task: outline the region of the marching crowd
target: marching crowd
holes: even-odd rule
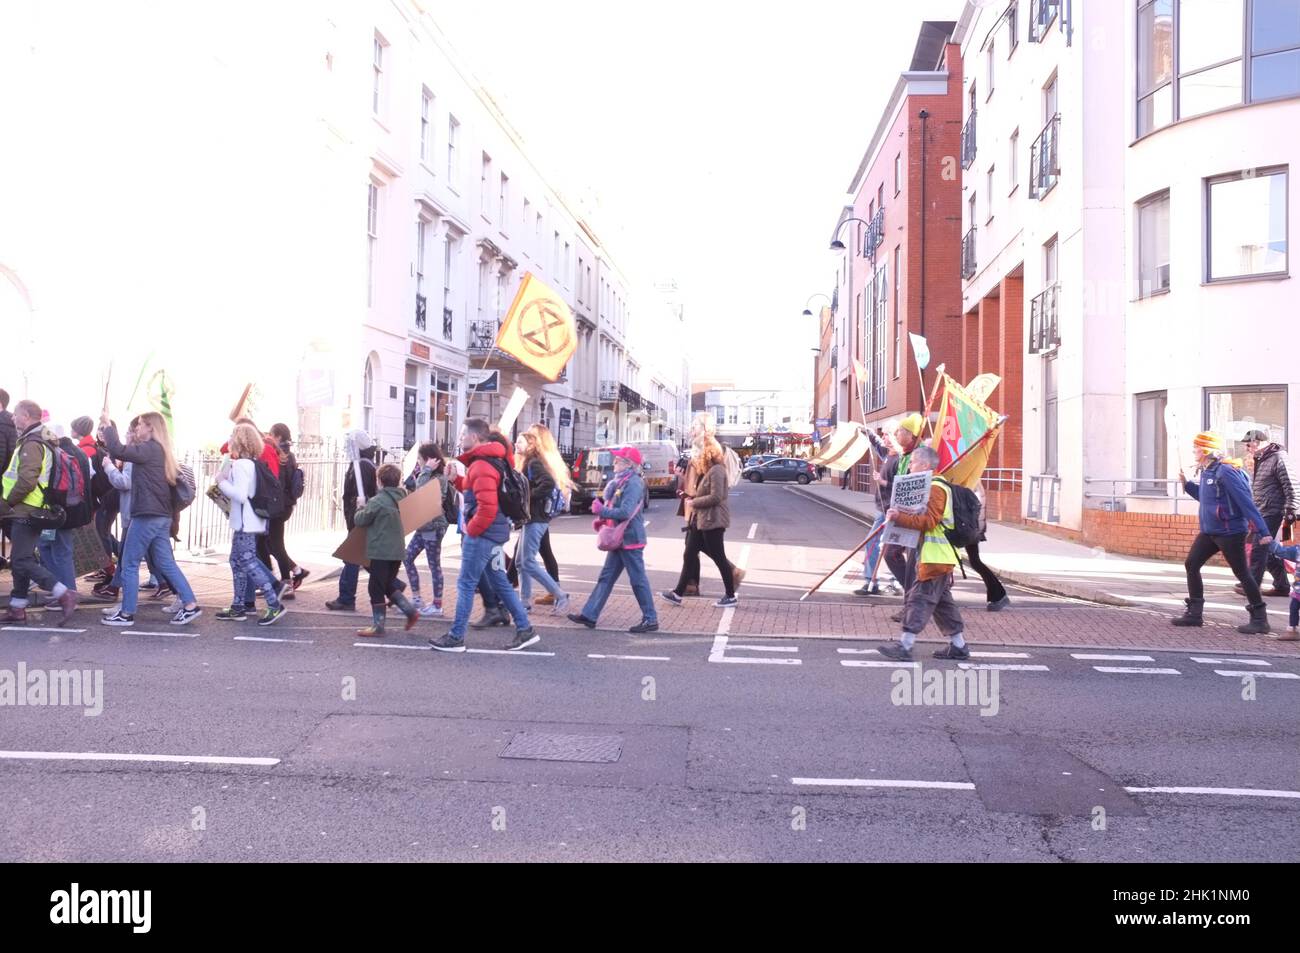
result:
[[[365,533],[355,561],[345,561],[330,611],[354,611],[362,565],[367,569],[370,622],[357,635],[383,638],[390,606],[402,613],[406,630],[443,613],[442,543],[453,525],[460,536],[460,563],[451,628],[428,643],[439,652],[464,652],[468,630],[514,625],[513,651],[540,640],[529,616],[543,605],[577,625],[595,628],[617,580],[626,572],[642,616],[630,633],[656,632],[660,624],[643,554],[648,542],[643,513],[647,493],[639,450],[631,445],[612,449],[614,474],[592,506],[596,546],[605,556],[593,590],[575,612],[550,545],[550,521],[568,509],[572,480],[551,432],[540,424],[526,429],[514,442],[481,419],[469,419],[463,429],[459,456],[449,459],[435,443],[421,444],[413,473],[384,462],[364,430],[350,433],[342,503],[347,530]],[[8,540],[13,586],[3,623],[24,624],[36,585],[66,627],[80,604],[73,554],[75,534],[91,534],[106,556],[91,595],[112,605],[102,611],[104,626],[132,627],[144,589],[166,606],[172,626],[189,625],[204,612],[173,554],[180,513],[195,500],[195,476],[177,462],[168,420],[154,411],[132,418],[123,438],[109,415],[76,418],[65,436],[33,400],[19,400],[9,412],[9,395],[0,389],[0,459],[7,461],[0,493],[0,530]],[[875,477],[876,520],[866,546],[864,596],[883,593],[876,578],[882,559],[891,577],[887,590],[902,593],[898,638],[879,649],[889,659],[910,660],[916,638],[932,620],[948,641],[937,658],[966,660],[970,655],[952,588],[962,549],[984,583],[989,612],[1010,606],[1005,587],[978,556],[987,526],[982,494],[943,479],[937,453],[922,441],[923,417],[912,413],[901,420],[891,439],[863,427],[880,462]],[[1254,457],[1253,481],[1226,453],[1222,436],[1204,431],[1194,441],[1199,477],[1183,480],[1185,492],[1199,501],[1200,532],[1187,557],[1188,600],[1174,626],[1201,626],[1204,601],[1201,567],[1215,554],[1223,554],[1249,604],[1244,634],[1270,633],[1264,596],[1291,596],[1290,627],[1278,639],[1296,641],[1300,601],[1300,576],[1292,588],[1283,560],[1295,560],[1300,550],[1274,538],[1296,520],[1298,485],[1285,452],[1261,431],[1251,431],[1243,440]],[[229,516],[232,599],[214,618],[273,625],[309,573],[290,558],[284,532],[305,484],[288,426],[276,424],[264,433],[249,418],[238,418],[222,450],[223,461],[209,495]],[[729,491],[739,480],[739,461],[715,439],[713,418],[703,413],[692,423],[691,447],[680,462],[678,494],[685,535],[679,579],[659,597],[673,606],[700,592],[701,553],[716,566],[724,591],[716,607],[735,607],[744,572],[727,559],[725,536],[730,524]],[[891,505],[893,484],[900,476],[931,473],[929,496],[921,512],[902,512]],[[913,548],[883,541],[886,524],[916,532],[920,540]],[[407,525],[402,505],[408,494],[421,494],[418,525]],[[418,562],[424,556],[430,585],[423,589]],[[470,621],[476,594],[484,606],[480,618]],[[1274,588],[1260,592],[1264,572],[1272,572]]]

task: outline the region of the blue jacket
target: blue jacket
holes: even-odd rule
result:
[[[1199,485],[1186,480],[1184,488],[1188,495],[1199,501],[1199,522],[1201,532],[1215,536],[1244,534],[1250,525],[1262,536],[1270,535],[1267,525],[1253,502],[1249,481],[1243,471],[1235,467],[1216,461],[1201,472]]]
[[[636,469],[627,471],[627,478],[617,475],[606,486],[602,495],[603,505],[599,514],[600,518],[618,521],[629,521],[624,533],[623,549],[644,548],[648,540],[641,507],[645,497],[645,483]]]

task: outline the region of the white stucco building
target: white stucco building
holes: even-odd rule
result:
[[[760,436],[807,437],[814,433],[810,416],[812,405],[812,390],[732,389],[711,389],[704,392],[702,402],[704,409],[715,418],[718,441],[733,447],[752,446]]]

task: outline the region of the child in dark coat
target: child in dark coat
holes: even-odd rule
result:
[[[385,633],[386,606],[390,598],[406,617],[406,631],[412,629],[419,620],[419,612],[402,592],[403,586],[398,577],[398,571],[403,562],[405,551],[399,504],[407,492],[399,486],[402,473],[397,466],[386,464],[378,469],[379,491],[355,514],[354,525],[366,528],[366,555],[369,561],[369,593],[372,610],[372,625],[357,632],[360,637],[382,637]]]

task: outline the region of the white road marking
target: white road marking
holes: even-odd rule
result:
[[[765,652],[784,652],[797,653],[799,648],[791,646],[777,646],[745,645],[732,643],[728,647],[735,649]]]
[[[728,648],[728,640],[726,635],[718,634],[715,638],[708,658],[708,662],[744,664],[771,664],[800,665],[803,660],[795,658],[756,658],[728,656],[726,653]]]
[[[466,653],[520,656],[555,657],[555,652],[547,652],[516,650],[498,649],[484,649],[468,648]]]
[[[724,636],[729,632],[734,614],[734,607],[729,607],[724,609],[718,625],[716,634],[719,636]]]
[[[792,784],[804,786],[907,788],[955,790],[975,790],[975,784],[967,782],[873,779],[796,778],[791,779]]]
[[[373,642],[355,642],[352,647],[359,647],[389,649],[410,650],[432,651],[430,647],[426,646],[407,645],[397,644],[388,644]]]
[[[756,537],[755,536],[758,524],[756,522],[751,524],[751,526],[748,532],[747,539],[752,540]]]
[[[739,557],[735,563],[735,566],[742,569],[746,569],[752,546],[747,544],[742,547]]]
[[[304,644],[314,644],[314,640],[293,639],[245,636],[235,636],[232,640],[239,641]]]
[[[1150,674],[1173,675],[1180,675],[1179,670],[1170,668],[1115,667],[1105,666],[1092,666],[1097,671],[1103,673],[1126,674]]]
[[[859,659],[846,659],[840,661],[841,666],[848,667],[891,668],[918,668],[920,663],[916,661],[883,661]]]
[[[1042,671],[1050,671],[1049,667],[1044,665],[982,663],[958,662],[958,668],[970,670]]]
[[[635,655],[616,655],[588,654],[587,657],[593,659],[635,660],[638,661],[671,661],[670,657],[641,656]]]
[[[1082,660],[1111,661],[1132,661],[1155,662],[1154,658],[1149,655],[1119,654],[1105,654],[1071,653],[1071,658]]]
[[[467,648],[467,653],[521,656],[555,657],[555,652],[534,652],[519,650]],[[360,647],[405,650],[432,651],[429,646],[378,643],[374,642],[354,642],[353,647]]]
[[[161,631],[138,630],[132,627],[123,627],[116,630],[122,634],[129,634],[149,636],[189,638],[196,638],[201,634],[197,632]]]
[[[0,759],[24,760],[121,761],[196,764],[214,764],[272,766],[281,762],[279,758],[205,756],[191,756],[121,753],[82,752],[18,751],[0,751]]]
[[[1111,595],[1137,602],[1146,602],[1154,604],[1176,606],[1181,608],[1185,605],[1184,600],[1110,592]],[[1202,608],[1206,610],[1241,611],[1241,605],[1207,601]],[[1268,614],[1281,618],[1287,616],[1287,611],[1270,609],[1267,610]]]
[[[83,628],[79,628],[35,627],[19,625],[13,626],[4,626],[2,630],[9,631],[47,633],[78,634],[88,631]]]
[[[1230,788],[1202,787],[1124,787],[1125,791],[1131,793],[1197,794],[1249,797],[1270,797],[1292,799],[1300,799],[1300,791]]]
[[[1289,679],[1295,680],[1300,679],[1300,675],[1292,673],[1282,672],[1245,671],[1231,670],[1226,670],[1214,669],[1215,673],[1222,676],[1231,677],[1241,677],[1246,676],[1266,678]]]
[[[837,652],[841,654],[879,654],[879,650],[874,648],[869,649],[849,648],[838,648]]]
[[[1266,667],[1271,665],[1268,661],[1249,659],[1232,659],[1201,657],[1191,657],[1192,661],[1202,664],[1227,664],[1250,665]]]
[[[974,658],[1029,658],[1032,656],[1028,653],[1006,652],[994,652],[972,651],[969,654]]]

